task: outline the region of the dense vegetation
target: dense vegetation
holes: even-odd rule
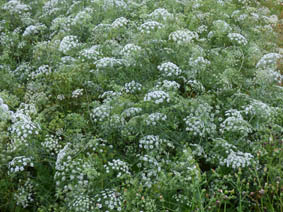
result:
[[[278,1],[231,0],[24,0],[0,1],[0,211],[38,211],[75,212],[104,211],[154,212],[261,211],[276,212],[283,211],[283,104],[282,33],[282,2]]]

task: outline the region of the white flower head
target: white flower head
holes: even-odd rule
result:
[[[155,104],[159,104],[167,102],[168,103],[170,102],[170,98],[169,94],[163,91],[154,91],[147,93],[144,98],[144,101],[151,101],[155,103]]]
[[[163,63],[156,68],[161,72],[162,76],[171,77],[175,76],[173,77],[179,76],[182,72],[180,68],[178,66],[171,62],[166,62],[164,63]]]
[[[128,24],[129,20],[123,17],[119,17],[121,18],[117,18],[112,24],[112,28],[116,29],[124,27]]]
[[[148,21],[144,23],[139,27],[139,30],[143,33],[150,34],[150,33],[161,29],[164,28],[164,25],[158,22],[154,21]]]
[[[172,32],[169,36],[169,40],[173,40],[171,41],[175,42],[180,45],[183,44],[191,43],[194,39],[198,39],[198,34],[195,32],[190,31],[190,30],[185,29],[183,30],[178,30],[174,32]]]
[[[238,45],[242,45],[245,46],[248,42],[246,38],[242,35],[238,33],[230,33],[229,32],[228,37],[230,40],[232,42]]]
[[[59,47],[59,51],[63,52],[65,54],[69,53],[70,51],[75,49],[80,46],[79,42],[77,37],[75,36],[69,35],[71,36],[67,36],[63,38],[61,42]]]

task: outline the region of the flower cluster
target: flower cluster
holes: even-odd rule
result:
[[[60,137],[56,138],[55,136],[51,135],[47,135],[44,141],[44,142],[41,143],[42,147],[44,147],[46,151],[50,153],[53,156],[58,154],[63,147],[61,143],[62,138]]]
[[[201,84],[202,83],[196,80],[188,80],[187,79],[186,84],[190,86],[192,90],[198,93],[201,93],[205,91],[205,89],[203,85]]]
[[[229,32],[228,37],[230,40],[232,42],[239,45],[247,45],[248,42],[246,38],[242,35],[238,33],[230,33]]]
[[[17,113],[21,114],[20,113],[24,114],[28,116],[32,116],[36,114],[37,114],[37,110],[35,105],[31,103],[32,104],[29,104],[21,103],[16,113],[17,115]]]
[[[73,211],[78,212],[87,212],[91,210],[91,211],[95,210],[95,204],[94,200],[87,195],[85,194],[81,194],[81,193],[77,195],[76,195],[73,201],[72,201],[68,203],[68,207]]]
[[[257,82],[258,83],[271,83],[276,82],[280,84],[281,84],[283,79],[283,75],[278,71],[274,69],[270,69],[269,68],[265,69],[260,69],[256,71],[256,74],[255,79]]]
[[[61,63],[59,64],[63,65],[62,64],[66,65],[70,65],[76,62],[76,59],[70,56],[64,56],[62,57],[61,58]]]
[[[167,62],[163,63],[156,68],[162,73],[162,75],[166,77],[179,76],[182,72],[180,68],[178,66],[171,62]]]
[[[126,109],[122,112],[122,116],[127,118],[132,117],[138,114],[142,111],[142,108],[135,107],[131,107],[131,108]]]
[[[93,9],[88,7],[78,13],[77,14],[73,19],[73,24],[76,25],[81,25],[86,23],[90,21],[91,21],[92,16],[90,15],[93,13]]]
[[[167,117],[165,114],[161,113],[157,113],[159,112],[150,114],[146,120],[146,124],[149,125],[151,125],[156,126],[158,122],[162,121],[166,121]]]
[[[213,22],[213,26],[216,32],[219,33],[227,33],[231,31],[232,29],[230,25],[226,22],[222,20],[217,20]]]
[[[139,143],[139,147],[144,149],[147,150],[152,150],[156,148],[157,149],[159,148],[161,144],[164,144],[162,143],[169,145],[167,146],[173,147],[171,143],[168,141],[164,139],[160,139],[160,138],[161,137],[152,135],[148,135],[140,139]]]
[[[46,26],[43,24],[39,24],[35,25],[31,25],[26,28],[23,34],[23,37],[36,35],[37,34],[44,30],[45,28],[46,30]]]
[[[125,125],[125,121],[124,117],[119,116],[121,115],[115,114],[111,116],[110,117],[109,122],[107,123],[102,124],[104,125],[100,125],[104,128],[111,127],[109,128],[119,130]]]
[[[9,118],[11,114],[11,111],[10,113],[8,105],[4,103],[2,98],[0,96],[0,120],[5,120]]]
[[[72,31],[70,29],[73,23],[71,18],[69,17],[60,17],[62,16],[58,17],[54,19],[53,20],[50,27],[51,30],[56,31],[68,32]]]
[[[191,132],[194,136],[198,136],[202,137],[206,136],[211,135],[216,132],[216,126],[214,123],[214,113],[212,113],[212,107],[210,106],[206,103],[202,104],[200,104],[196,109],[192,109],[192,110],[189,116],[187,116],[184,120],[186,124],[186,131]]]
[[[23,207],[23,208],[27,208],[30,204],[34,202],[33,194],[34,192],[34,187],[30,179],[31,178],[28,178],[23,185],[19,187],[14,195],[14,199],[15,199],[17,205]],[[20,183],[23,181],[21,180],[18,182]]]
[[[251,117],[255,117],[259,119],[268,121],[268,120],[272,119],[273,115],[275,111],[274,108],[271,107],[267,104],[257,100],[253,100],[249,105],[245,106],[243,106],[244,112],[245,114],[250,116]]]
[[[101,122],[105,120],[110,117],[110,112],[111,114],[112,107],[108,105],[102,105],[98,107],[97,107],[92,110],[91,116],[95,123],[96,122]]]
[[[158,90],[165,90],[169,91],[171,90],[175,91],[173,90],[178,90],[180,88],[180,84],[175,81],[164,80],[160,82],[157,82],[157,83],[154,88]]]
[[[65,96],[63,94],[59,94],[58,96],[57,94],[57,99],[61,101],[65,99]]]
[[[105,91],[103,94],[99,95],[99,98],[103,99],[103,103],[106,103],[111,101],[120,96],[121,96],[121,92],[109,91]]]
[[[56,185],[58,190],[61,190],[66,193],[67,192],[80,187],[84,187],[88,185],[89,181],[85,177],[84,169],[91,168],[89,164],[89,163],[83,161],[82,159],[78,158],[73,158],[65,152],[65,148],[63,148],[59,153],[57,156],[56,165],[56,171],[54,177],[55,182],[56,180]],[[66,154],[61,154],[64,153]]]
[[[106,171],[106,173],[110,173],[111,170],[114,171],[118,172],[117,176],[115,177],[119,178],[125,175],[130,175],[130,173],[129,168],[127,163],[119,159],[113,159],[113,160],[109,162],[105,165],[104,166],[104,167]]]
[[[225,116],[228,117],[221,123],[220,127],[221,127],[220,131],[223,133],[227,132],[238,133],[242,135],[246,136],[252,131],[250,125],[247,121],[245,121],[241,114],[241,112],[234,109],[232,109],[225,112]]]
[[[228,167],[232,167],[233,169],[244,168],[251,165],[252,162],[254,157],[253,156],[252,154],[248,153],[244,153],[240,151],[235,152],[232,150],[231,150],[227,158],[220,162],[221,165],[224,165]]]
[[[51,67],[50,67],[47,65],[43,65],[39,67],[35,72],[31,72],[30,76],[32,80],[33,79],[34,79],[38,77],[43,77],[48,75],[52,73],[52,71]]]
[[[100,194],[95,195],[96,203],[96,208],[102,210],[102,209],[106,211],[122,211],[122,209],[123,199],[122,194],[115,190],[111,189],[106,189],[99,193]]]
[[[146,155],[140,155],[139,158],[139,163],[136,165],[140,168],[142,168],[141,177],[141,181],[143,182],[143,186],[146,187],[150,188],[156,181],[158,177],[158,173],[160,173],[162,169],[161,168],[161,164],[152,156],[148,155],[144,154]]]
[[[77,89],[73,91],[72,94],[72,98],[78,98],[78,97],[83,95],[83,89]]]
[[[128,7],[126,2],[123,0],[107,0],[103,1],[104,5],[103,3],[103,7],[106,11],[107,10],[111,8],[118,9],[126,9]],[[93,3],[97,1],[99,0],[91,0],[92,4]]]
[[[98,60],[95,62],[96,66],[98,69],[105,68],[111,68],[122,65],[122,63],[123,65],[122,60],[109,57],[105,57],[103,58],[102,58]]]
[[[171,40],[175,42],[180,45],[183,44],[189,43],[194,39],[198,39],[198,34],[195,32],[193,32],[189,30],[185,29],[186,30],[178,30],[174,32],[172,32],[169,36],[169,40]]]
[[[141,47],[134,44],[128,44],[126,45],[125,45],[121,51],[121,54],[124,56],[129,56],[141,51]]]
[[[188,196],[181,194],[176,194],[172,197],[176,200],[177,203],[178,201],[178,204],[184,204],[188,206],[190,206],[191,203],[190,202]]]
[[[171,169],[174,174],[176,179],[184,185],[185,185],[188,183],[192,183],[193,180],[199,180],[200,178],[200,172],[197,166],[192,153],[191,150],[184,146],[181,157],[180,157],[178,162],[176,162],[172,163],[172,165]]]
[[[24,78],[29,76],[31,71],[34,68],[28,63],[24,62],[17,66],[17,68],[11,72],[15,75],[15,76],[21,78],[19,79],[24,79]]]
[[[142,87],[142,85],[140,83],[133,81],[130,82],[125,84],[124,89],[124,90],[126,93],[130,93],[133,94],[138,92],[141,91]]]
[[[42,10],[43,8],[44,14],[49,15],[53,15],[57,12],[61,10],[60,5],[61,4],[67,4],[67,1],[65,0],[60,1],[58,0],[50,0],[46,2],[45,1],[45,5],[44,3]]]
[[[210,66],[210,61],[206,59],[203,57],[199,57],[195,58],[190,58],[189,62],[190,66],[191,66],[196,69],[198,70],[202,70],[206,68],[209,64]]]
[[[164,8],[160,8],[156,9],[151,13],[147,16],[153,19],[154,20],[160,20],[160,19],[164,21],[169,20],[173,18],[173,15],[170,13]]]
[[[79,47],[80,46],[77,36],[70,35],[65,37],[64,37],[61,42],[59,47],[59,51],[64,52],[62,53],[67,54],[71,51]]]
[[[99,47],[98,45],[95,45],[87,49],[82,50],[79,54],[79,58],[84,62],[88,60],[89,61],[94,62],[99,59],[100,56]]]
[[[205,32],[207,32],[208,28],[206,25],[202,25],[197,28],[197,33],[201,34]]]
[[[21,15],[30,11],[31,9],[31,7],[25,4],[22,4],[20,1],[16,0],[11,0],[9,1],[2,6],[2,9],[5,10],[9,11],[12,14],[17,14]]]
[[[147,93],[144,98],[144,101],[152,101],[156,104],[160,104],[165,102],[169,103],[170,102],[170,98],[169,94],[163,91],[153,91],[148,93]]]
[[[17,112],[13,114],[12,119],[13,123],[11,127],[10,126],[10,131],[11,133],[16,135],[17,137],[23,141],[24,141],[30,136],[36,134],[34,135],[38,135],[39,133],[39,129],[40,129],[39,125],[33,122],[29,116],[22,113],[22,111],[17,111]]]
[[[105,24],[101,23],[97,25],[96,25],[93,30],[93,33],[98,33],[105,32],[111,29],[111,24]]]
[[[24,171],[26,167],[34,167],[33,158],[29,157],[22,156],[18,156],[18,157],[13,158],[13,160],[9,162],[8,166],[8,170],[9,168],[8,174],[14,174],[19,172],[23,172]]]
[[[144,23],[139,27],[141,28],[139,28],[142,33],[146,33],[149,34],[154,31],[156,31],[163,28],[164,26],[164,25],[158,22],[154,21],[148,21]]]
[[[112,28],[116,29],[124,27],[128,24],[129,20],[124,17],[119,17],[121,18],[117,18],[112,24]]]
[[[262,56],[262,57],[258,62],[256,66],[257,68],[262,69],[268,68],[272,68],[276,67],[276,63],[278,59],[282,58],[283,56],[277,53],[269,53]]]

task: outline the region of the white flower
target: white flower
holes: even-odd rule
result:
[[[16,204],[21,206],[21,207],[25,208],[27,207],[34,201],[32,197],[33,193],[33,186],[29,177],[24,184],[24,185],[17,187],[19,188],[15,191],[14,198],[16,200]]]
[[[146,124],[149,125],[153,125],[153,126],[157,125],[157,123],[161,121],[165,121],[167,118],[168,117],[164,114],[160,113],[156,112],[158,113],[154,113],[150,114],[146,120]]]
[[[127,3],[123,0],[104,0],[103,3],[103,7],[106,11],[107,10],[111,8],[116,9],[126,9],[128,7]],[[91,0],[91,2],[94,2],[98,0],[96,0]]]
[[[240,168],[240,167],[244,168],[251,165],[252,163],[253,158],[254,158],[252,154],[248,153],[244,153],[239,151],[235,152],[232,150],[231,150],[227,158],[222,161],[221,160],[221,164],[226,165],[228,167],[232,167],[234,169]]]
[[[189,62],[190,66],[191,66],[195,69],[197,70],[201,70],[205,69],[209,64],[210,66],[210,61],[206,59],[203,57],[200,56],[196,58],[191,57],[193,58],[190,58]]]
[[[81,51],[80,50],[79,56],[80,54],[79,58],[84,62],[87,60],[89,60],[93,62],[95,62],[100,57],[99,46],[100,45],[95,45],[87,49],[85,49]]]
[[[30,74],[31,79],[34,79],[41,76],[46,76],[52,73],[52,71],[51,67],[50,67],[47,65],[43,65],[41,66],[35,71]]]
[[[77,37],[75,36],[69,35],[71,36],[67,36],[63,38],[61,42],[59,47],[59,51],[64,52],[62,53],[66,54],[72,50],[75,49],[80,46],[79,42]]]
[[[126,18],[122,17],[119,18],[118,18],[112,23],[112,27],[115,29],[125,27],[128,23],[129,22]]]
[[[26,36],[38,34],[39,32],[47,28],[46,27],[44,24],[38,24],[36,25],[31,25],[26,28],[23,34],[24,38]]]
[[[175,91],[179,89],[180,88],[180,84],[175,81],[164,80],[160,82],[159,82],[155,85],[154,89],[159,90],[167,90],[165,91],[175,90]]]
[[[122,176],[123,175],[130,175],[130,173],[129,168],[127,163],[119,159],[113,159],[113,160],[108,162],[107,165],[104,165],[105,170],[106,168],[106,173],[110,173],[110,170],[115,171],[117,171],[118,172],[117,176],[118,178]]]
[[[235,43],[239,45],[246,45],[248,42],[246,38],[242,35],[238,33],[230,33],[229,32],[228,37],[230,40],[230,41]]]
[[[277,60],[283,58],[283,56],[281,54],[275,53],[267,53],[269,54],[265,54],[258,62],[256,66],[258,68],[263,68],[261,69],[268,68],[274,68],[276,65]]]
[[[63,94],[59,94],[57,97],[57,99],[62,101],[63,99],[64,101],[65,97]]]
[[[20,1],[16,0],[11,0],[9,1],[2,6],[2,9],[9,11],[11,13],[13,13],[21,15],[30,11],[31,9],[31,7],[25,4],[22,4]]]
[[[91,114],[92,118],[93,118],[94,122],[103,121],[110,117],[110,112],[111,114],[112,107],[108,105],[102,105],[98,107],[93,109],[93,110]]]
[[[122,50],[121,49],[121,54],[124,56],[130,56],[140,51],[141,51],[141,47],[134,44],[127,44],[127,46],[126,44]]]
[[[213,26],[216,32],[223,33],[227,33],[231,31],[232,29],[229,24],[222,20],[217,20],[213,22]]]
[[[160,71],[161,71],[161,74],[166,77],[179,76],[182,72],[180,68],[178,66],[171,62],[167,62],[163,63],[156,68]]]
[[[163,91],[154,91],[147,93],[144,98],[144,101],[152,101],[156,104],[160,104],[164,102],[170,102],[170,99],[169,94]]]
[[[206,25],[202,25],[197,28],[197,33],[202,34],[200,33],[207,32],[208,28]]]
[[[129,108],[123,111],[122,114],[123,117],[131,117],[136,115],[142,111],[142,109],[140,108],[134,107],[130,107],[132,108]]]
[[[123,64],[122,60],[108,57],[103,57],[105,58],[99,59],[99,60],[95,62],[97,68],[112,68],[116,66],[122,65]]]
[[[121,96],[121,92],[107,91],[106,90],[103,94],[99,95],[100,96],[98,97],[103,99],[103,103],[105,103],[109,102],[118,97]]]
[[[84,24],[90,21],[91,21],[93,10],[92,8],[85,8],[85,9],[77,13],[77,14],[73,19],[73,23],[71,24],[75,25]]]
[[[77,98],[82,95],[83,95],[83,89],[77,89],[73,91],[72,94],[72,98]]]
[[[140,83],[133,81],[130,82],[125,84],[124,89],[126,93],[132,93],[130,94],[137,93],[135,92],[141,91],[142,87],[142,85]]]
[[[164,28],[164,25],[158,22],[154,21],[148,21],[144,23],[139,27],[139,28],[142,33],[146,33],[148,34],[152,32],[152,31],[156,31],[160,29]]]
[[[33,158],[29,157],[22,156],[18,156],[18,157],[13,158],[13,160],[9,162],[8,166],[9,172],[8,170],[8,174],[10,174],[18,172],[22,172],[26,169],[24,168],[29,166],[32,167],[33,167],[33,163],[32,162]]]
[[[250,124],[246,121],[243,118],[240,111],[238,111],[234,109],[231,109],[227,111],[226,110],[225,115],[227,118],[221,123],[220,127],[221,127],[220,131],[223,133],[227,132],[236,133],[243,134],[241,135],[247,136],[252,130]]]
[[[198,39],[198,34],[196,32],[192,32],[186,29],[182,30],[178,30],[174,32],[172,32],[169,36],[169,40],[171,40],[177,43],[178,44],[184,44],[192,42],[193,39]]]
[[[150,14],[147,16],[155,20],[160,20],[160,19],[164,21],[174,18],[172,17],[174,16],[165,9],[163,8],[159,8],[157,9],[156,9]]]
[[[200,104],[197,108],[193,109],[189,115],[184,120],[186,124],[186,131],[191,132],[193,135],[202,137],[206,136],[211,135],[216,132],[216,126],[214,123],[214,115],[212,112],[212,107],[206,103],[202,103],[204,104]]]

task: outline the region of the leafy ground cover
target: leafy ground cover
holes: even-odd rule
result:
[[[0,189],[0,211],[7,211],[70,212],[106,211],[154,212],[261,211],[283,211],[283,149],[283,70],[282,66],[283,52],[282,1],[230,0],[48,0],[12,0],[8,1],[0,0]]]

